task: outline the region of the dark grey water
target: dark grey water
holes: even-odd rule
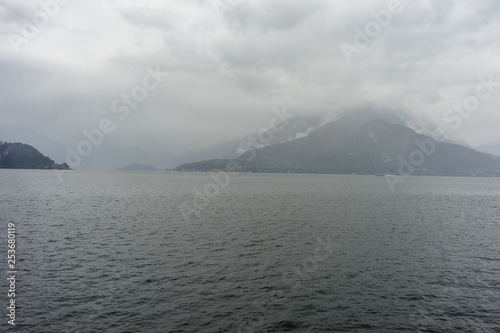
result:
[[[16,328],[7,324],[7,285],[4,278],[0,287],[2,314],[0,331],[39,332],[330,332],[338,331],[369,332],[411,331],[432,332],[500,332],[500,179],[416,177],[409,178],[392,193],[383,177],[367,176],[246,174],[231,177],[229,185],[203,205],[199,215],[185,221],[178,210],[179,205],[193,206],[194,188],[202,189],[213,180],[205,173],[67,172],[61,183],[52,171],[0,170],[0,213],[2,253],[6,254],[6,223],[15,222],[17,235]],[[1,273],[6,276],[7,260],[4,254]]]

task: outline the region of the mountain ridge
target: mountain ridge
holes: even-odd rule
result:
[[[477,151],[471,148],[447,142],[443,142],[418,133],[405,125],[391,124],[379,119],[365,121],[345,118],[327,124],[311,132],[308,136],[246,152],[236,159],[240,171],[259,172],[285,172],[349,174],[388,174],[421,175],[451,175],[458,176],[481,175],[487,176],[500,175],[500,158]],[[212,166],[220,170],[224,160],[214,160],[181,165],[173,170],[184,170],[207,171]]]
[[[260,131],[256,131],[235,139],[222,142],[194,151],[187,152],[177,157],[170,165],[172,168],[182,164],[208,159],[218,158],[219,159],[236,159],[245,151],[240,151],[246,147],[246,149],[257,148],[257,147],[245,144],[251,142],[259,142]],[[306,136],[312,130],[321,127],[324,116],[293,116],[286,113],[286,110],[284,116],[288,124],[281,129],[273,132],[272,138],[268,144],[273,144],[285,142],[301,136]]]
[[[151,165],[145,164],[135,163],[131,163],[126,166],[118,169],[116,170],[119,171],[161,171],[162,169],[157,168]]]

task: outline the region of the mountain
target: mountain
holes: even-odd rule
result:
[[[41,153],[46,156],[49,156],[57,162],[65,162],[66,153],[64,144],[58,141],[51,139],[46,136],[34,131],[25,128],[10,126],[0,126],[0,140],[7,142],[21,142],[35,147]]]
[[[479,146],[475,148],[476,150],[490,154],[497,155],[495,156],[500,156],[500,143],[495,143],[497,144],[487,144]]]
[[[168,167],[171,168],[187,163],[199,161],[204,161],[212,159],[236,159],[247,150],[251,148],[257,148],[286,142],[306,136],[314,130],[319,128],[328,122],[327,120],[340,119],[356,121],[368,121],[378,119],[394,125],[404,125],[423,135],[432,136],[438,133],[441,141],[467,146],[465,142],[452,139],[447,137],[433,124],[400,111],[381,108],[371,105],[366,105],[358,109],[351,109],[336,113],[322,115],[308,116],[292,116],[288,115],[287,120],[288,122],[282,130],[273,132],[272,140],[268,142],[259,144],[259,132],[254,132],[242,137],[233,140],[215,144],[200,150],[187,152],[172,160]],[[248,145],[245,150],[245,144],[253,141],[254,145]]]
[[[439,127],[432,123],[413,114],[406,113],[399,110],[394,110],[381,108],[371,105],[365,105],[364,107],[357,109],[347,110],[341,113],[339,118],[346,120],[362,121],[366,121],[379,119],[391,124],[398,125],[402,125],[410,128],[419,134],[432,137],[439,137],[440,141],[457,144],[471,148],[467,143],[460,139],[448,137]]]
[[[217,158],[220,159],[234,159],[238,157],[247,150],[261,146],[286,142],[299,137],[303,137],[315,129],[319,128],[322,124],[324,116],[292,116],[288,115],[286,126],[279,130],[274,130],[272,136],[269,140],[262,140],[258,138],[260,134],[262,139],[262,134],[258,131],[236,139],[212,145],[200,150],[188,152],[178,157],[170,163],[170,167],[173,168],[179,165],[186,163]],[[253,146],[251,143],[257,143]]]
[[[438,142],[403,125],[394,124],[378,119],[364,121],[347,117],[331,122],[312,132],[305,137],[247,152],[236,159],[241,171],[258,172],[288,172],[354,174],[392,174],[415,175],[453,175],[457,176],[478,175],[484,176],[495,175],[500,176],[500,158],[463,146],[446,142]],[[229,161],[221,159],[181,165],[175,170],[195,170],[204,171],[214,169],[224,169],[223,165]]]
[[[134,163],[132,163],[122,168],[118,169],[120,171],[161,171],[161,169],[159,169],[153,166],[144,164]]]
[[[29,145],[21,143],[11,143],[5,142],[0,144],[0,168],[21,169],[70,169],[66,163],[60,164],[56,163],[48,157],[43,155],[35,148]]]

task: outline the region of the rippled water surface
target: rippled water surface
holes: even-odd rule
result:
[[[0,170],[0,217],[2,253],[6,254],[6,224],[16,223],[17,243],[16,328],[7,324],[7,286],[5,277],[1,285],[3,315],[0,331],[39,332],[331,332],[339,331],[370,332],[411,331],[434,332],[500,332],[500,179],[466,178],[409,177],[391,192],[384,177],[366,176],[260,174],[233,175],[223,189],[206,173],[130,172],[64,172],[61,182],[53,171]],[[180,214],[179,206],[198,210],[188,221]],[[1,274],[6,277],[6,255]],[[199,194],[205,191],[211,196],[208,200]]]

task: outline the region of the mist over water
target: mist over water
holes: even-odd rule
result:
[[[392,193],[384,177],[361,176],[278,174],[242,174],[231,177],[230,184],[218,194],[200,214],[186,221],[177,207],[193,202],[193,188],[201,188],[211,181],[207,173],[131,172],[68,172],[61,183],[52,171],[0,170],[0,223],[3,240],[8,222],[16,223],[18,281],[16,329],[23,332],[275,332],[283,331],[312,332],[352,331],[363,332],[420,331],[500,331],[500,230],[498,226],[500,211],[500,179],[490,178],[410,177]],[[6,290],[6,279],[2,279],[1,290]]]

